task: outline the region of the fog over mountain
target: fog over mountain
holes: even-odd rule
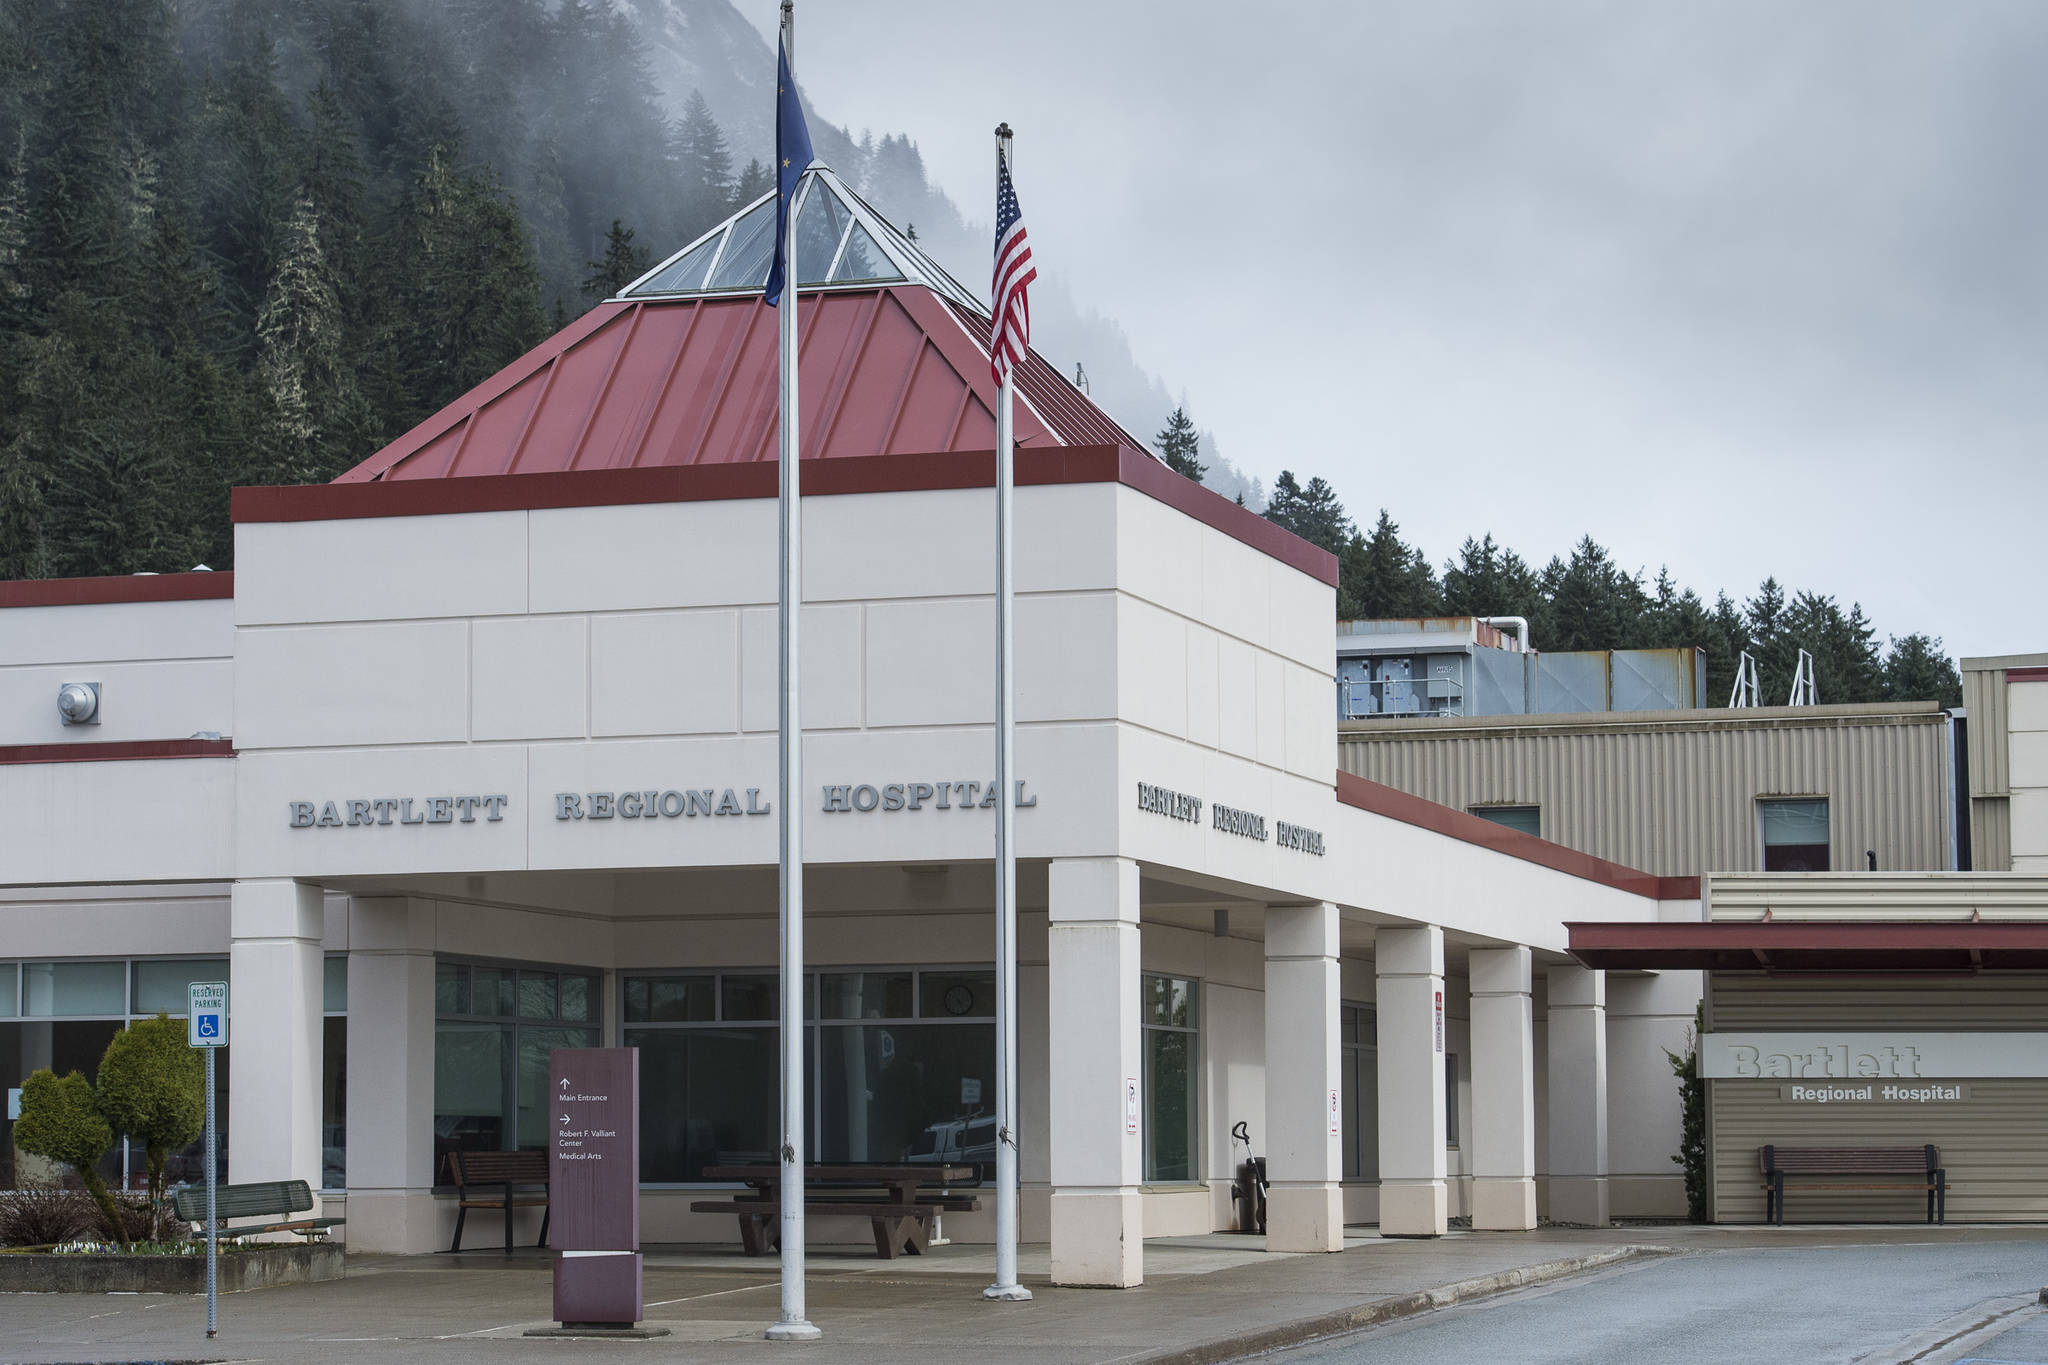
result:
[[[758,28],[728,0],[617,0],[645,45],[647,70],[673,117],[680,117],[694,91],[702,95],[729,140],[735,165],[772,162],[774,137],[771,79],[776,55]],[[991,250],[991,223],[966,216],[942,187],[929,182],[911,130],[895,133],[854,132],[805,97],[807,119],[816,154],[900,226],[915,227],[919,244],[965,285],[985,294]],[[1179,402],[1200,416],[1199,396],[1176,395],[1134,355],[1123,329],[1115,320],[1076,301],[1055,263],[1040,259],[1040,278],[1032,293],[1033,346],[1072,380],[1078,364],[1088,395],[1148,445]],[[1202,457],[1210,467],[1204,483],[1227,497],[1238,497],[1255,510],[1264,507],[1265,491],[1259,480],[1246,478],[1217,449],[1213,435],[1203,432]],[[1029,183],[1019,185],[1029,218]],[[677,244],[651,243],[658,253]]]

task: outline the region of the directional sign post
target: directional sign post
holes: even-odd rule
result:
[[[188,989],[188,1045],[203,1050],[205,1069],[205,1125],[207,1338],[215,1338],[217,1326],[218,1221],[216,1211],[216,1050],[226,1044],[228,1031],[227,982],[192,982]]]
[[[550,1070],[550,1182],[554,1260],[554,1312],[559,1328],[531,1330],[532,1335],[666,1335],[665,1329],[637,1327],[644,1313],[642,1262],[639,1247],[639,1072],[637,1048],[553,1049]]]

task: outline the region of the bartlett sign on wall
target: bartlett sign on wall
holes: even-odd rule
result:
[[[1878,1080],[1895,1078],[2048,1077],[2048,1034],[2009,1032],[1810,1033],[1773,1032],[1769,1033],[1713,1033],[1700,1036],[1700,1075],[1710,1079],[1805,1079]]]
[[[511,802],[507,795],[496,794],[288,801],[290,828],[322,828],[460,824],[499,823]],[[557,822],[771,815],[772,806],[758,787],[554,793],[553,810]],[[825,813],[917,810],[994,809],[998,800],[994,782],[963,781],[823,785],[822,808]],[[1036,807],[1037,799],[1023,779],[1015,782],[1014,804],[1020,809]]]

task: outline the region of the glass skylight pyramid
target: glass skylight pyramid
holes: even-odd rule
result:
[[[985,316],[988,308],[824,166],[814,165],[797,189],[796,268],[800,289],[873,287],[878,284],[920,283]],[[774,256],[775,196],[771,191],[625,287],[617,297],[628,299],[693,297],[762,291]]]

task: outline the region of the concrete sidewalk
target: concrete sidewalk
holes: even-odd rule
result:
[[[1958,1240],[2048,1242],[2048,1228],[1650,1228],[1461,1234],[1426,1242],[1353,1236],[1341,1255],[1266,1255],[1256,1238],[1222,1235],[1146,1242],[1147,1284],[1125,1292],[1054,1289],[1044,1283],[1044,1247],[1024,1249],[1024,1278],[1038,1296],[1029,1304],[995,1304],[979,1298],[993,1268],[988,1247],[938,1247],[925,1257],[882,1262],[847,1246],[813,1250],[808,1307],[825,1340],[804,1346],[769,1344],[759,1334],[778,1312],[777,1266],[720,1248],[652,1248],[646,1256],[647,1321],[673,1334],[650,1342],[532,1339],[523,1330],[548,1324],[550,1276],[544,1254],[532,1251],[353,1260],[343,1282],[262,1290],[222,1298],[220,1338],[205,1342],[203,1299],[162,1296],[0,1295],[0,1361],[241,1360],[290,1361],[486,1361],[553,1358],[771,1361],[795,1352],[808,1361],[892,1361],[924,1356],[964,1362],[1169,1362],[1198,1365],[1356,1327],[1392,1313],[1409,1312],[1644,1255],[1743,1246],[1841,1245]]]

